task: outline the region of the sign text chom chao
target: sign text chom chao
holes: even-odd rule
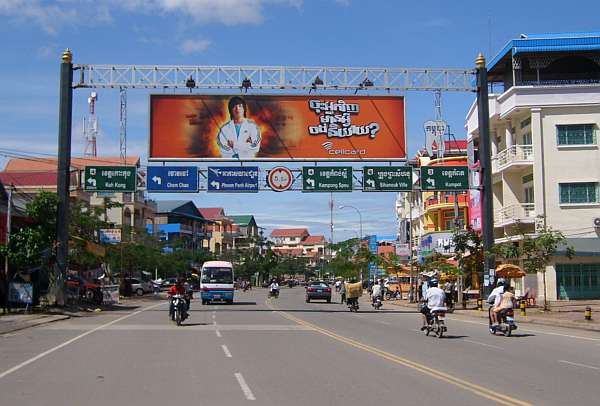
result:
[[[174,160],[219,161],[253,160],[258,161],[282,161],[357,160],[389,161],[406,159],[405,103],[403,97],[393,96],[368,96],[316,95],[302,96],[280,95],[150,95],[150,144],[149,159],[157,161]]]

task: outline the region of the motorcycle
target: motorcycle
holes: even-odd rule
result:
[[[187,316],[186,315],[186,310],[187,304],[184,295],[177,294],[171,297],[171,303],[172,307],[171,320],[177,322],[175,323],[179,326]]]
[[[382,307],[382,303],[381,298],[380,296],[377,296],[373,298],[372,305],[376,310],[378,310]]]
[[[279,289],[270,289],[269,292],[268,297],[272,297],[277,298],[279,297]]]
[[[347,305],[351,312],[353,312],[351,311],[357,312],[359,308],[358,298],[347,298],[346,301]]]
[[[492,307],[488,308],[489,329],[490,333],[496,335],[496,333],[502,333],[504,336],[509,337],[512,335],[512,331],[517,329],[514,319],[514,309],[507,309],[500,311],[497,315],[498,325],[493,326],[491,316]]]
[[[438,338],[442,338],[443,334],[447,332],[447,328],[445,324],[445,311],[441,310],[432,311],[427,318],[427,324],[425,327],[425,334],[428,335],[433,332]]]

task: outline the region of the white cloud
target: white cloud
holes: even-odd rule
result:
[[[211,41],[204,39],[198,39],[194,40],[190,39],[186,39],[180,46],[181,51],[186,54],[201,53],[207,50],[210,45],[211,45]]]
[[[0,0],[0,16],[4,16],[15,19],[18,21],[31,21],[40,26],[48,33],[55,34],[59,26],[64,22],[68,20],[75,20],[77,16],[76,10],[54,4],[49,5],[37,0]]]

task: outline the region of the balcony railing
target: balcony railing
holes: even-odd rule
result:
[[[498,171],[502,168],[517,162],[522,163],[522,162],[533,163],[533,145],[514,145],[497,154],[494,158],[494,171]]]
[[[494,217],[494,225],[500,226],[520,222],[531,222],[535,220],[535,203],[526,203],[524,204],[516,204],[505,207],[496,211]]]

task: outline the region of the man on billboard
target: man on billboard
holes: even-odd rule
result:
[[[228,108],[231,120],[221,126],[217,137],[217,141],[221,154],[222,158],[235,158],[239,159],[250,158],[254,158],[260,149],[261,137],[260,130],[254,121],[246,118],[247,112],[247,105],[244,99],[239,96],[233,96],[228,103]]]

